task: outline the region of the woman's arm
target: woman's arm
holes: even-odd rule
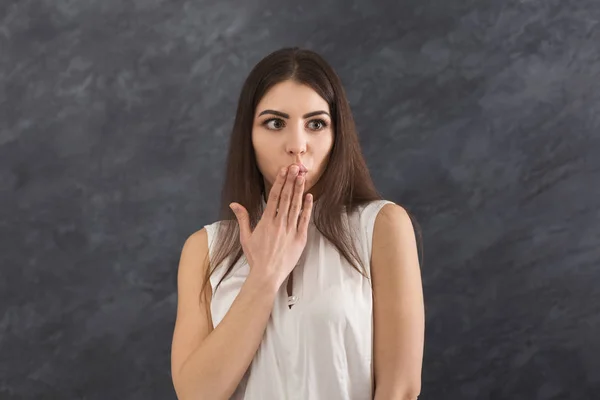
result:
[[[171,362],[173,384],[179,399],[229,399],[249,366],[261,342],[273,305],[277,289],[274,283],[250,274],[228,312],[218,326],[213,330],[210,314],[210,289],[200,300],[200,291],[205,273],[203,262],[208,251],[208,242],[206,230],[202,229],[189,237],[183,246],[178,273],[178,301],[176,322],[173,336]]]
[[[424,333],[425,325],[423,291],[415,236],[410,218],[403,208],[395,204],[385,204],[376,218],[374,228],[371,264],[374,304],[374,354],[375,400],[415,400],[420,393],[424,343]]]

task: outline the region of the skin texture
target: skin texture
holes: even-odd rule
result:
[[[421,379],[424,345],[424,334],[425,326],[424,303],[421,276],[416,241],[412,223],[404,208],[395,204],[386,204],[379,212],[374,225],[371,265],[373,292],[375,396],[375,400],[403,399],[416,399],[421,390]]]
[[[304,192],[308,193],[326,169],[334,139],[329,107],[326,101],[322,98],[310,87],[288,80],[273,86],[265,95],[257,106],[252,132],[252,141],[257,161],[257,165],[263,176],[267,195],[281,168],[287,167],[296,162],[302,162],[308,170],[305,183]],[[270,113],[260,115],[267,110],[288,114],[288,118]],[[327,113],[306,117],[308,113],[323,111]]]

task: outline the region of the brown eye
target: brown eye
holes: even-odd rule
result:
[[[327,127],[327,123],[324,120],[320,119],[315,119],[317,120],[312,120],[309,122],[309,126],[311,130],[316,130],[316,131],[324,129]]]
[[[278,130],[283,128],[284,126],[283,120],[282,120],[278,118],[274,118],[267,120],[262,124],[265,126],[269,129],[274,130]]]

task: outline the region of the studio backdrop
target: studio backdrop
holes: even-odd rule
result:
[[[421,399],[575,399],[596,399],[600,390],[600,5],[597,0],[509,0],[301,1],[31,1],[1,1],[0,12],[0,399],[175,399],[170,372],[170,348],[175,318],[177,264],[186,237],[216,220],[227,146],[242,82],[254,64],[276,48],[298,46],[318,51],[337,70],[344,84],[357,124],[362,148],[375,183],[384,197],[404,206],[417,219],[423,234],[422,272],[426,307],[426,334]]]

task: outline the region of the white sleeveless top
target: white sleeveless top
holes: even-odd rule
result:
[[[349,264],[332,244],[319,232],[311,221],[309,226],[307,244],[293,273],[293,299],[288,299],[287,280],[280,287],[263,339],[251,364],[231,399],[270,400],[355,400],[372,399],[373,386],[372,344],[372,293],[370,281],[364,277]],[[213,293],[211,307],[213,326],[217,326],[226,314],[249,273],[249,267],[243,254],[215,292],[215,286],[224,274],[228,258],[216,269],[211,278]],[[390,201],[378,200],[359,207],[351,215],[343,214],[352,230],[358,250],[369,276],[374,222],[379,210]],[[218,221],[205,227],[208,234],[209,254],[212,257]],[[290,310],[288,301],[294,304]],[[263,198],[263,210],[266,205]]]

